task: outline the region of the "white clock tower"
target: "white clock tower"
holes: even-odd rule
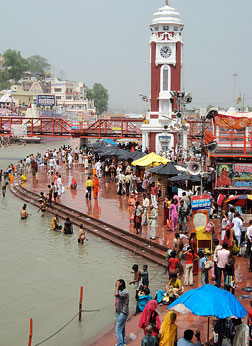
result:
[[[152,151],[159,153],[163,149],[175,147],[176,135],[169,130],[169,126],[173,124],[172,117],[173,111],[176,107],[171,91],[181,91],[182,45],[183,47],[182,32],[184,26],[180,18],[180,14],[168,4],[168,0],[165,0],[165,6],[159,9],[154,15],[153,21],[150,25],[151,34],[150,41],[151,86],[150,109],[147,115],[148,124],[142,124],[143,138],[143,150],[148,148]]]

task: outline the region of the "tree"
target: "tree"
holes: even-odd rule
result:
[[[95,83],[92,89],[88,89],[87,92],[87,98],[90,99],[94,99],[94,104],[96,108],[96,111],[97,115],[101,115],[103,112],[107,111],[108,107],[108,103],[109,95],[107,89],[104,88],[102,84],[98,83]]]
[[[9,74],[9,78],[15,80],[15,82],[18,82],[22,76],[25,71],[26,71],[28,67],[28,63],[27,60],[22,57],[20,52],[15,50],[8,49],[3,53],[4,61],[4,65]]]
[[[10,86],[9,79],[10,79],[8,71],[4,70],[0,70],[0,90],[4,90],[9,88]]]
[[[49,61],[45,58],[39,55],[35,55],[28,58],[27,57],[28,65],[29,65],[28,68],[32,73],[37,73],[44,74],[50,70],[51,66],[48,62]]]

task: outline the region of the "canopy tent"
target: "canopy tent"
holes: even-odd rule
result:
[[[216,125],[222,128],[233,129],[240,130],[246,127],[251,127],[252,125],[252,112],[222,112],[215,116],[213,120],[215,125]]]
[[[187,180],[193,182],[200,182],[201,180],[201,179],[200,175],[190,175],[186,173],[183,173],[168,179],[168,181],[173,182],[177,182]]]
[[[87,147],[91,149],[96,149],[101,148],[99,149],[106,147],[108,147],[108,145],[104,140],[100,141],[100,140],[93,143],[88,144],[88,146]]]
[[[160,174],[165,175],[175,175],[179,174],[179,172],[176,168],[176,166],[172,163],[168,163],[164,165],[160,165],[149,169],[148,171],[152,173]]]
[[[145,154],[147,153],[145,153],[141,151],[134,151],[132,152],[128,152],[128,159],[137,160],[147,155]]]
[[[160,156],[153,152],[137,160],[132,162],[132,165],[135,166],[145,166],[156,165],[165,164],[171,161],[164,158]]]
[[[208,317],[208,333],[207,338],[209,342],[209,318],[212,316],[222,319],[231,317],[242,318],[246,316],[247,312],[243,306],[233,294],[227,291],[210,284],[207,284],[196,289],[192,289],[186,292],[180,297],[173,302],[168,308],[170,310],[174,310],[181,313],[185,314],[190,312],[198,316],[203,316]]]
[[[99,156],[119,156],[124,154],[124,151],[121,149],[117,147],[113,146],[108,146],[110,147],[105,148],[107,147],[100,149],[96,149],[96,153],[97,152]]]
[[[113,145],[117,145],[115,146],[119,145],[119,144],[108,138],[105,138],[104,141],[109,144]]]
[[[18,101],[16,101],[10,94],[8,90],[5,94],[0,97],[0,103],[12,103],[16,105],[18,105]]]

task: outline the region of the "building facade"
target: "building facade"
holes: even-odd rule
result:
[[[94,101],[86,98],[86,87],[83,82],[75,82],[63,80],[55,79],[51,81],[51,94],[55,96],[56,102],[58,107],[62,107],[65,112],[71,112],[78,113],[79,116],[94,115],[95,113]]]
[[[174,100],[172,92],[177,92],[181,90],[182,46],[183,48],[182,31],[184,26],[180,18],[180,14],[168,4],[167,0],[165,6],[159,9],[154,15],[153,21],[150,25],[151,34],[150,43],[151,86],[150,109],[146,116],[147,123],[142,125],[142,129],[143,135],[142,139],[144,151],[147,147],[150,151],[160,152],[176,146],[176,133],[169,129],[174,123],[173,112],[177,105]]]

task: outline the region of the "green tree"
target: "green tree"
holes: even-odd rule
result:
[[[51,66],[48,62],[49,61],[45,58],[39,55],[35,55],[28,58],[27,59],[29,65],[28,68],[32,73],[39,73],[44,74],[50,70]]]
[[[28,66],[28,64],[27,60],[22,57],[20,52],[15,50],[8,49],[3,53],[4,61],[4,65],[9,74],[9,78],[15,80],[15,82],[19,82],[17,81],[22,77],[23,73],[27,70]]]
[[[9,78],[10,80],[9,74],[7,70],[0,70],[0,90],[4,90],[9,88],[10,87]]]
[[[96,112],[98,116],[102,114],[103,112],[107,111],[108,107],[108,101],[109,97],[108,90],[104,88],[102,84],[98,83],[95,83],[92,89],[88,89],[87,92],[87,98],[90,99],[94,99],[94,104],[96,108]]]

